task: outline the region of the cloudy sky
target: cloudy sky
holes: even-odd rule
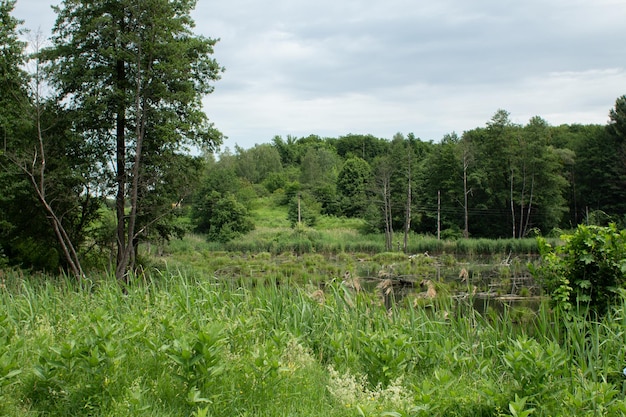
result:
[[[204,100],[207,115],[228,138],[224,145],[232,148],[236,144],[245,148],[269,141],[277,135],[336,137],[350,133],[371,134],[389,139],[396,133],[413,133],[421,139],[438,141],[446,133],[463,131],[484,125],[499,108],[509,111],[514,122],[525,124],[532,116],[539,115],[553,125],[565,123],[605,123],[617,97],[626,94],[626,0],[262,0],[199,1],[194,16],[199,34],[220,39],[214,56],[226,69],[214,92]],[[61,0],[17,0],[14,15],[23,20],[26,28],[48,35],[56,17],[50,7]]]

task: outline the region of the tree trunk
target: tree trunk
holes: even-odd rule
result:
[[[411,180],[412,182],[411,160],[411,156],[412,152],[410,149],[408,156],[408,170],[407,193],[407,198],[405,216],[404,239],[404,252],[408,254],[408,236],[410,229],[411,219],[412,193]]]
[[[34,152],[33,159],[30,168],[13,158],[13,163],[17,166],[28,176],[35,191],[38,199],[44,209],[54,231],[56,237],[67,263],[73,274],[78,280],[82,279],[84,275],[78,254],[61,220],[57,215],[47,198],[46,191],[46,157],[41,122],[41,114],[42,110],[40,100],[40,84],[39,63],[37,63],[37,71],[35,77],[35,123],[37,131],[37,146]]]
[[[469,192],[467,188],[467,163],[464,159],[463,168],[463,173],[464,195],[464,228],[463,235],[465,239],[469,238],[468,215],[468,196]]]
[[[127,243],[125,235],[126,225],[125,211],[126,195],[126,145],[125,140],[126,118],[126,108],[125,99],[123,96],[118,98],[116,122],[116,180],[117,184],[116,207],[117,225],[116,232],[117,238],[116,277],[119,280],[123,280],[126,274],[126,269],[128,261],[125,256]],[[117,87],[119,91],[124,91],[124,84],[126,80],[125,67],[125,62],[120,59],[116,64]]]
[[[525,218],[524,213],[524,207],[526,187],[526,180],[527,174],[526,169],[526,165],[527,164],[523,163],[522,168],[522,187],[520,195],[520,218],[519,223],[518,238],[522,239],[524,228],[525,230],[524,222]]]
[[[129,279],[128,272],[135,268],[137,241],[138,235],[135,231],[138,209],[143,145],[145,133],[147,114],[147,97],[148,92],[143,88],[143,79],[142,72],[151,70],[151,59],[148,58],[148,66],[144,71],[141,64],[143,58],[142,53],[141,42],[137,46],[137,75],[135,81],[135,104],[137,111],[137,122],[135,128],[136,141],[135,154],[132,171],[132,179],[130,191],[130,210],[126,233],[126,243],[124,252],[122,258],[122,262],[118,262],[118,268],[116,275],[118,279],[122,279],[127,283]]]
[[[534,175],[532,175],[531,180],[531,185],[530,189],[529,202],[526,215],[526,220],[524,230],[522,236],[526,236],[526,235],[528,231],[528,227],[530,222],[530,218],[533,201],[534,189]]]
[[[382,186],[383,208],[384,219],[385,225],[385,246],[387,251],[393,250],[393,235],[392,226],[391,205],[390,186],[388,178],[384,178]]]
[[[514,184],[514,176],[513,169],[511,166],[510,179],[510,202],[512,221],[512,238],[515,239],[516,235],[516,222],[514,202],[513,194]]]

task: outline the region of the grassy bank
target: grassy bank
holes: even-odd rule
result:
[[[0,414],[15,416],[54,415],[125,416],[382,416],[623,415],[626,411],[621,371],[626,351],[622,332],[626,325],[626,303],[602,321],[575,319],[566,321],[544,308],[522,325],[514,323],[509,314],[480,316],[467,304],[454,305],[446,298],[426,300],[407,296],[389,312],[376,292],[357,292],[337,280],[323,284],[259,283],[222,279],[200,273],[189,274],[165,268],[155,278],[145,277],[124,290],[106,276],[79,287],[69,280],[51,280],[4,271],[0,293]]]
[[[213,243],[209,246],[214,250],[251,253],[266,252],[274,254],[289,252],[297,254],[312,253],[327,254],[335,254],[345,252],[351,253],[360,252],[371,254],[386,251],[383,234],[362,234],[352,228],[325,229],[277,227],[260,227],[244,236],[226,243]],[[420,254],[427,253],[433,255],[448,254],[459,256],[475,257],[512,254],[517,255],[538,254],[537,240],[533,238],[517,239],[471,239],[439,240],[435,237],[411,234],[409,238],[406,253],[411,254]],[[403,236],[397,235],[394,240],[393,251],[404,252]]]

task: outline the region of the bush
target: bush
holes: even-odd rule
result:
[[[587,306],[598,314],[604,314],[617,300],[626,283],[626,230],[618,230],[614,223],[607,227],[579,225],[573,234],[561,236],[565,245],[554,248],[542,238],[538,238],[539,247],[542,260],[541,265],[533,269],[533,274],[539,278],[555,304],[569,310],[574,305]]]
[[[233,194],[229,193],[223,195],[214,191],[209,194],[201,197],[195,204],[193,208],[193,216],[196,227],[196,231],[200,233],[206,233],[209,241],[222,242],[227,242],[254,229],[254,225],[251,220],[245,206],[238,202]]]

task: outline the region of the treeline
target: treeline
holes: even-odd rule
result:
[[[385,232],[390,246],[392,234],[413,232],[452,237],[521,238],[540,234],[545,235],[582,223],[603,224],[614,222],[623,225],[626,220],[626,96],[621,96],[610,111],[608,125],[571,125],[551,126],[541,117],[532,117],[525,126],[511,122],[508,112],[499,109],[486,124],[458,135],[454,133],[445,136],[438,142],[422,141],[413,134],[397,134],[390,140],[369,135],[351,134],[337,138],[322,138],[318,136],[275,138],[270,143],[221,153],[218,159],[208,158],[206,179],[202,181],[199,199],[232,199],[227,209],[242,216],[232,219],[226,230],[233,233],[255,196],[272,195],[277,203],[288,205],[292,223],[300,222],[312,225],[320,214],[364,218],[370,231]],[[219,231],[223,223],[216,221],[216,202],[209,211],[195,200],[194,218],[216,239],[232,237]],[[243,225],[242,232],[252,227],[249,222]]]

